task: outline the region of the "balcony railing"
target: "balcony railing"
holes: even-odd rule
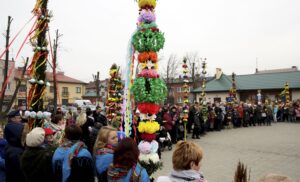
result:
[[[69,92],[62,92],[62,97],[68,97],[69,96]]]

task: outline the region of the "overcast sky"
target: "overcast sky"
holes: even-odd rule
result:
[[[159,64],[162,68],[171,54],[176,54],[180,60],[188,52],[197,52],[200,57],[207,57],[208,72],[213,75],[216,67],[221,67],[226,74],[230,74],[234,71],[238,74],[249,74],[254,73],[257,59],[259,69],[275,69],[296,66],[300,67],[300,0],[294,0],[162,0],[158,0],[156,10],[158,28],[165,33],[166,42],[164,48],[160,53],[162,59]],[[92,81],[92,74],[100,71],[101,79],[108,77],[109,69],[113,62],[125,68],[129,39],[136,28],[138,13],[137,3],[133,0],[49,0],[48,9],[52,11],[53,17],[50,23],[51,39],[54,38],[56,28],[63,35],[60,40],[60,46],[58,54],[58,60],[60,69],[70,76],[83,81]],[[31,12],[37,0],[0,0],[0,29],[1,35],[5,33],[7,25],[7,16],[11,15],[14,19],[11,26],[11,37],[15,35],[32,16]],[[33,20],[23,31],[11,48],[12,57],[16,56],[17,51],[33,23]],[[30,45],[26,44],[21,56],[32,57],[33,53]],[[5,38],[1,36],[0,41],[0,53],[4,50]],[[21,57],[16,60],[17,65],[22,65]]]

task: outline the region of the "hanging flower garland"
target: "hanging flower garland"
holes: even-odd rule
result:
[[[108,109],[107,110],[107,118],[111,125],[116,128],[119,129],[122,121],[121,107],[122,101],[123,103],[122,92],[123,86],[119,72],[119,67],[115,64],[113,64],[110,69],[110,73],[111,79],[110,77],[108,88],[108,93],[106,105]]]
[[[159,104],[166,98],[167,92],[167,88],[164,82],[159,78],[159,74],[157,73],[158,63],[158,57],[157,52],[163,48],[165,40],[164,35],[157,27],[156,22],[156,16],[154,10],[156,6],[156,0],[137,0],[140,9],[137,26],[137,30],[132,37],[132,44],[134,48],[138,53],[138,71],[137,78],[135,79],[131,90],[134,97],[135,102],[137,102],[137,107],[141,113],[140,116],[141,122],[139,123],[138,130],[141,133],[140,136],[142,140],[139,144],[140,154],[139,159],[141,164],[147,171],[150,177],[155,171],[161,168],[162,164],[159,160],[158,153],[157,155],[158,143],[155,141],[156,137],[156,132],[160,130],[160,125],[155,121],[156,115],[160,108]]]

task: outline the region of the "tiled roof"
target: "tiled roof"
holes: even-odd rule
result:
[[[65,83],[72,83],[87,84],[87,83],[76,79],[65,75],[64,74],[63,72],[59,72],[56,74],[56,78],[58,82]],[[15,69],[15,78],[20,78],[22,73],[22,68],[19,68]],[[53,76],[52,72],[46,72],[46,77],[49,82],[53,82]],[[25,74],[28,75],[28,74],[29,73]]]
[[[236,77],[236,82],[237,90],[248,90],[269,89],[283,89],[285,83],[288,82],[290,88],[295,88],[299,89],[300,87],[300,71],[295,71],[293,72],[270,73],[260,74],[238,75]],[[231,87],[231,75],[226,75],[222,74],[221,78],[218,80],[215,79],[207,83],[205,91],[209,92],[220,91],[228,91]],[[194,90],[192,91],[194,92],[201,92],[201,87],[198,88]]]

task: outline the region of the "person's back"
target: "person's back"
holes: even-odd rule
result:
[[[11,117],[14,117],[13,121],[9,121],[4,130],[4,136],[8,143],[5,147],[4,150],[5,159],[6,177],[6,181],[9,182],[24,181],[24,177],[22,171],[21,173],[20,164],[20,158],[24,150],[24,149],[21,143],[22,131],[23,133],[24,126],[21,122],[20,124],[21,119],[20,115],[15,115]]]
[[[21,168],[27,182],[38,182],[42,181],[47,182],[51,182],[54,180],[54,176],[52,172],[52,166],[51,162],[53,153],[51,150],[49,150],[43,146],[45,138],[45,133],[44,129],[37,127],[27,134],[26,139],[26,143],[27,147],[24,152],[21,158]]]
[[[65,141],[61,147],[57,148],[53,156],[52,160],[52,164],[55,175],[55,181],[70,182],[81,181],[94,182],[94,167],[92,157],[90,153],[86,148],[83,142],[79,140],[81,138],[82,132],[81,128],[76,125],[71,125],[66,128],[65,133]]]

